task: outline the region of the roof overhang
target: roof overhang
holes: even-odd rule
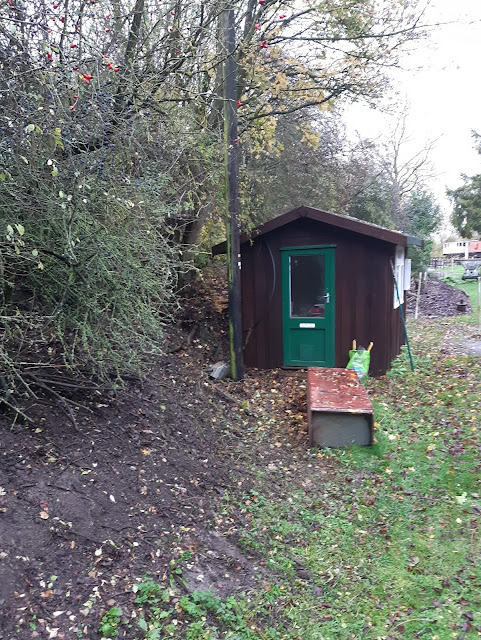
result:
[[[305,218],[379,240],[393,245],[408,246],[423,246],[420,239],[345,215],[341,215],[305,206],[300,206],[273,219],[255,228],[246,234],[241,234],[240,244],[253,241],[257,238],[298,219]],[[212,255],[218,255],[226,253],[228,245],[225,241],[212,247]]]
[[[423,248],[423,240],[420,239],[414,236],[407,235],[407,246],[415,246]]]

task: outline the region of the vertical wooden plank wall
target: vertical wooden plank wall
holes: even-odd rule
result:
[[[281,247],[335,245],[336,301],[336,367],[346,367],[353,337],[365,347],[373,340],[374,346],[371,356],[371,375],[380,375],[386,372],[404,340],[398,309],[393,309],[394,289],[390,261],[394,255],[394,245],[386,242],[327,225],[307,218],[299,218],[260,237],[242,245],[242,274],[244,343],[248,338],[244,353],[246,366],[265,368],[275,368],[283,365],[282,324]],[[274,261],[274,272],[269,247]],[[272,297],[273,277],[275,285]]]

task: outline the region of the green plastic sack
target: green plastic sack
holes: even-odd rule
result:
[[[359,376],[368,375],[370,362],[370,352],[364,349],[360,349],[356,350],[349,350],[349,361],[346,368],[355,370]]]

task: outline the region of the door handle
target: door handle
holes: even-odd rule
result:
[[[325,297],[325,304],[329,304],[330,300],[330,294],[327,292],[324,297]]]

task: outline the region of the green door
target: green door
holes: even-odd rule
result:
[[[283,319],[283,361],[285,366],[334,366],[335,350],[334,247],[282,248],[282,297]]]

